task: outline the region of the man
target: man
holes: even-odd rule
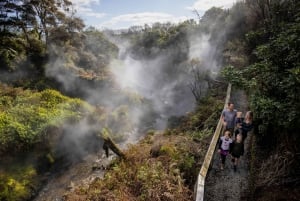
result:
[[[228,108],[224,110],[223,109],[222,116],[222,122],[225,129],[225,130],[229,130],[231,133],[232,135],[235,127],[235,123],[237,114],[237,112],[234,108],[234,104],[232,103],[228,103]]]

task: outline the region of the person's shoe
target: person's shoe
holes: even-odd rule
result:
[[[237,170],[237,166],[235,164],[233,170],[234,168],[234,172],[238,171]]]
[[[220,168],[222,170],[224,170],[224,166],[222,164]]]

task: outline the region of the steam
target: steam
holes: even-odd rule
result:
[[[202,34],[204,35],[192,35],[189,41],[190,43],[189,58],[190,60],[195,59],[199,59],[199,60],[201,64],[201,69],[199,69],[203,71],[207,70],[213,73],[214,72],[215,73],[219,71],[220,67],[216,58],[216,54],[217,50],[215,46],[210,42],[211,35],[207,34]]]
[[[91,153],[96,153],[102,147],[103,143],[102,139],[95,133],[96,129],[95,125],[91,124],[88,119],[85,118],[76,124],[67,124],[63,125],[62,131],[62,135],[59,136],[58,142],[56,146],[53,151],[55,154],[56,158],[68,158],[68,161],[72,163],[73,162],[79,161],[86,156]]]
[[[93,104],[101,105],[109,108],[113,110],[123,105],[128,105],[128,100],[121,95],[113,92],[114,88],[134,93],[146,100],[148,104],[144,106],[139,105],[129,108],[129,120],[132,124],[135,131],[144,130],[143,126],[149,129],[149,125],[145,125],[144,120],[151,110],[156,114],[152,118],[153,123],[152,128],[157,129],[165,129],[170,117],[184,115],[195,107],[195,99],[189,87],[189,83],[194,79],[191,69],[188,63],[191,59],[199,59],[203,65],[199,66],[204,70],[217,71],[218,67],[214,57],[215,48],[209,42],[209,35],[189,35],[189,41],[188,48],[182,47],[188,52],[178,53],[178,50],[169,49],[151,59],[140,57],[133,57],[131,49],[131,44],[127,41],[118,41],[119,57],[117,60],[111,60],[109,67],[115,78],[115,82],[116,86],[104,86],[91,85],[75,76],[78,69],[74,65],[66,66],[69,62],[63,52],[66,50],[55,48],[56,55],[60,55],[58,59],[54,60],[47,68],[46,72],[48,76],[56,78],[64,87],[65,91],[75,91],[84,93],[84,99]],[[186,60],[179,63],[174,63],[174,58],[178,57],[178,54],[187,54]]]
[[[151,101],[154,110],[159,114],[159,118],[156,121],[156,129],[164,129],[167,124],[167,119],[172,116],[178,116],[183,115],[187,112],[191,111],[194,107],[195,102],[192,94],[188,86],[188,83],[191,77],[188,73],[187,67],[182,64],[173,64],[174,56],[176,56],[176,52],[168,51],[163,55],[160,55],[150,60],[142,58],[138,59],[133,58],[130,53],[130,46],[119,46],[121,52],[123,52],[122,58],[122,63],[112,61],[110,66],[112,71],[116,78],[117,82],[121,88],[133,90],[146,99]],[[172,72],[172,68],[176,70],[176,73]]]
[[[212,36],[208,33],[191,33],[187,33],[187,38],[188,44],[179,43],[164,50],[152,50],[151,60],[150,57],[133,53],[132,44],[127,40],[117,39],[112,36],[106,36],[119,47],[119,55],[117,59],[111,59],[109,62],[109,70],[112,74],[114,78],[113,82],[107,84],[79,79],[77,73],[83,67],[77,67],[68,59],[70,55],[64,54],[65,48],[54,47],[56,59],[49,63],[46,69],[47,76],[56,78],[64,87],[64,91],[83,94],[83,99],[95,105],[104,107],[109,113],[115,113],[115,117],[107,120],[103,125],[94,125],[88,124],[85,120],[78,123],[75,128],[69,125],[65,125],[65,133],[69,133],[61,142],[68,145],[67,141],[79,148],[81,143],[88,144],[88,140],[83,139],[93,139],[89,135],[93,129],[101,131],[102,126],[107,126],[113,131],[112,134],[122,135],[126,138],[123,144],[134,143],[149,129],[155,129],[164,130],[168,125],[168,120],[174,116],[179,117],[193,110],[196,104],[195,98],[191,91],[189,84],[194,81],[195,77],[193,73],[194,68],[201,72],[205,73],[209,72],[210,77],[214,77],[220,69],[221,60],[217,59],[220,52],[218,48],[219,43],[211,40]],[[140,102],[129,101],[132,94],[141,98]],[[191,60],[199,60],[199,65],[193,66],[189,65]],[[82,145],[82,149],[76,149],[81,153],[87,153],[87,147]],[[203,93],[207,88],[207,83],[202,82],[201,85]],[[75,50],[72,57],[79,57]],[[93,45],[93,40],[88,43]],[[72,151],[72,146],[67,149]],[[182,44],[182,48],[177,46]],[[96,72],[98,67],[94,67]]]

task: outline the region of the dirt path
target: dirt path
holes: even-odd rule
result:
[[[224,170],[220,170],[220,159],[219,154],[215,151],[214,158],[213,156],[212,166],[208,173],[205,183],[204,201],[238,201],[243,200],[243,196],[248,188],[248,177],[249,171],[247,160],[247,149],[245,150],[244,156],[242,156],[236,172],[233,171],[232,165],[229,157],[227,157]],[[248,104],[246,95],[242,91],[233,89],[232,92],[230,101],[234,103],[235,107],[238,111],[243,111],[243,116],[248,109]],[[249,141],[249,136],[245,142],[245,147],[247,148]]]

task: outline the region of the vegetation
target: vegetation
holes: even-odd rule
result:
[[[135,145],[131,145],[125,152],[126,160],[116,159],[112,162],[106,171],[103,179],[97,179],[87,187],[82,186],[77,188],[74,192],[67,193],[64,197],[65,200],[139,200],[192,200],[194,183],[209,144],[209,141],[213,133],[213,128],[209,129],[210,124],[203,125],[206,129],[202,131],[194,125],[201,124],[212,116],[219,115],[223,107],[223,100],[217,100],[213,98],[208,98],[203,100],[204,105],[199,106],[197,111],[188,115],[177,128],[167,130],[163,132],[149,132],[142,141]],[[214,124],[215,126],[219,118],[214,118]]]
[[[0,24],[0,63],[1,81],[23,87],[41,90],[49,88],[63,89],[62,83],[55,81],[53,73],[54,67],[60,68],[60,72],[68,71],[73,76],[88,80],[97,79],[97,80],[110,79],[106,68],[110,58],[116,57],[118,50],[116,46],[108,41],[101,32],[96,31],[92,28],[89,28],[84,31],[84,24],[81,19],[75,16],[71,1],[65,0],[48,0],[40,1],[32,0],[28,1],[16,0],[6,0],[0,2],[1,7]]]
[[[1,191],[0,196],[0,200],[26,200],[32,197],[41,183],[39,168],[39,157],[45,155],[48,157],[48,163],[54,163],[53,156],[49,155],[51,148],[47,149],[52,142],[48,140],[53,136],[49,128],[58,128],[62,127],[64,123],[71,120],[76,121],[83,118],[93,111],[92,106],[78,99],[74,99],[64,96],[57,91],[48,89],[40,92],[28,90],[24,90],[21,88],[13,88],[1,83],[0,88],[0,141],[1,145],[0,152],[1,158],[0,181],[0,187]],[[31,156],[32,151],[41,152]]]
[[[77,119],[82,118],[87,113],[91,111],[91,107],[85,103],[78,99],[71,99],[62,95],[58,92],[53,90],[45,90],[41,92],[33,92],[29,90],[23,90],[19,88],[11,88],[2,84],[0,92],[1,93],[0,104],[1,108],[0,115],[0,136],[1,148],[0,153],[1,155],[8,152],[18,152],[28,148],[41,141],[45,134],[46,128],[52,125],[57,127],[70,118]]]
[[[0,81],[6,84],[0,84],[0,156],[4,158],[0,168],[0,200],[25,200],[31,198],[41,182],[39,178],[47,169],[42,167],[55,163],[56,159],[50,147],[55,145],[63,134],[62,128],[66,122],[71,124],[84,118],[95,129],[104,127],[114,135],[114,140],[120,142],[138,123],[130,118],[136,115],[136,108],[144,110],[144,116],[137,116],[145,128],[151,128],[154,119],[159,116],[153,106],[154,100],[149,100],[134,91],[119,89],[109,67],[110,61],[120,55],[147,62],[165,56],[155,78],[155,89],[161,87],[161,83],[170,83],[174,80],[180,80],[173,85],[177,95],[183,92],[182,84],[189,86],[198,104],[196,111],[181,117],[169,117],[168,128],[163,133],[151,132],[138,144],[130,146],[126,153],[126,160],[117,159],[113,161],[103,179],[95,180],[90,186],[76,189],[75,193],[66,195],[67,200],[83,199],[102,200],[190,200],[192,195],[192,187],[209,139],[223,105],[222,94],[224,82],[214,75],[217,66],[226,66],[222,72],[224,78],[236,87],[246,90],[250,98],[250,106],[255,115],[255,155],[252,162],[252,200],[268,199],[272,195],[263,195],[259,193],[274,188],[279,193],[299,183],[299,121],[300,101],[298,95],[300,91],[299,44],[300,23],[299,2],[295,0],[246,0],[235,4],[231,9],[211,8],[198,21],[190,20],[177,24],[166,23],[132,27],[122,32],[109,31],[101,32],[92,27],[86,28],[82,20],[77,17],[69,0],[1,0],[0,5]],[[189,38],[203,39],[212,46],[206,50],[209,57],[202,61],[189,55],[191,45]],[[124,39],[130,43],[125,53],[120,52],[116,44]],[[91,98],[89,93],[94,90],[100,93],[101,97]],[[117,100],[115,104],[111,104],[111,99]],[[90,104],[78,98],[89,100]],[[122,65],[118,60],[115,65]],[[180,96],[175,96],[175,103]],[[35,159],[29,162],[26,158]],[[292,200],[293,194],[288,199]]]
[[[300,21],[299,2],[291,0],[281,1],[274,0],[272,1],[246,1],[249,10],[252,14],[248,16],[247,22],[252,29],[248,29],[245,33],[245,37],[231,42],[243,46],[239,48],[240,58],[245,61],[239,67],[229,66],[223,70],[224,76],[235,85],[248,91],[250,95],[250,100],[251,108],[255,115],[257,129],[256,130],[258,146],[256,152],[262,156],[256,158],[256,166],[257,170],[255,189],[253,192],[260,192],[261,189],[284,189],[299,182],[299,169],[300,165],[296,155],[299,153],[299,145],[300,139],[298,134],[299,128],[299,114],[300,104],[298,95],[300,91],[299,72],[300,67],[299,46]],[[254,199],[266,199],[271,200],[270,195],[263,195],[258,193]],[[290,198],[285,197],[285,199],[293,199],[292,193]],[[263,159],[263,163],[257,161]]]
[[[88,144],[86,145],[82,141],[81,148],[83,149],[87,146],[87,151],[96,144],[99,151],[102,138],[111,143],[109,149],[114,145],[109,137],[109,133],[105,133],[105,136],[98,136],[101,127],[107,126],[113,130],[114,134],[113,138],[118,142],[124,140],[124,133],[131,129],[131,123],[127,117],[128,107],[122,106],[118,107],[109,114],[102,108],[97,108],[80,99],[68,97],[53,89],[48,89],[41,91],[26,90],[22,88],[15,88],[4,84],[0,84],[0,155],[2,159],[0,166],[0,187],[1,191],[0,196],[0,200],[27,200],[32,199],[39,189],[44,181],[44,173],[52,170],[52,168],[63,166],[69,162],[68,150],[58,148],[65,136],[74,140],[87,140]],[[77,136],[71,137],[72,133],[62,130],[66,127],[80,127],[80,122],[90,125],[90,129],[82,132],[88,132],[88,134],[82,133],[86,137],[83,139]],[[92,136],[93,144],[86,139]],[[72,145],[72,140],[64,142]],[[120,127],[113,127],[118,124]]]
[[[6,170],[5,174],[1,173],[0,176],[0,196],[1,200],[25,200],[31,197],[33,193],[34,189],[37,185],[38,181],[37,173],[35,168],[28,164],[24,164],[20,165],[16,165],[13,167],[6,167],[5,172]]]

